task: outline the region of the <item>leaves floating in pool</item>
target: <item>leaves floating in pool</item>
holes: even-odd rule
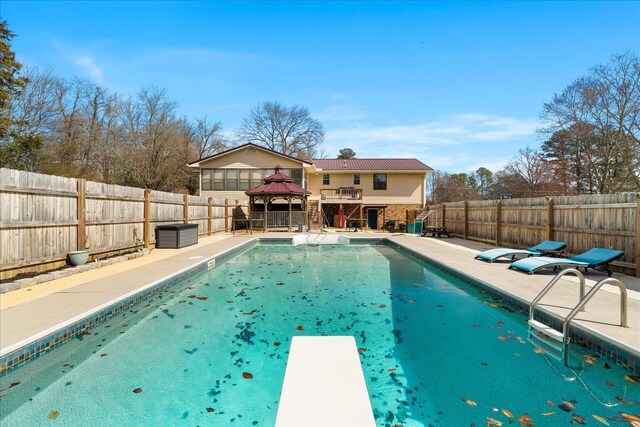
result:
[[[59,415],[59,411],[54,411],[56,410],[52,411],[48,414],[47,418],[53,420],[57,419]]]
[[[521,426],[534,426],[532,419],[527,415],[523,415],[518,418],[519,421]]]
[[[640,378],[639,376],[629,375],[625,375],[624,379],[633,384],[637,382],[640,382]]]
[[[592,414],[592,417],[601,423],[608,426],[610,425],[607,420],[595,414]]]
[[[494,419],[490,417],[487,417],[487,427],[500,427],[504,424],[502,422]]]
[[[578,424],[585,425],[586,423],[585,419],[582,417],[576,414],[573,414],[572,417],[572,423],[574,423],[574,422]]]
[[[545,353],[543,349],[537,348],[536,347],[533,351],[538,354],[543,354]]]
[[[502,410],[503,414],[509,418],[514,418],[514,415],[508,410],[503,408]]]
[[[557,412],[553,411],[548,411],[550,412],[545,412],[541,414],[544,416],[550,416],[555,414]]]
[[[304,329],[304,327],[300,325],[296,327],[296,330],[301,331],[305,330]]]
[[[588,364],[592,365],[599,360],[599,356],[595,355],[591,355],[585,354],[587,355],[582,355],[582,359],[584,359]]]
[[[505,341],[506,339],[507,338],[505,334],[501,334],[496,337],[502,341]]]
[[[243,372],[243,375],[242,373],[243,378],[249,380],[253,379],[253,375],[251,373],[247,372]]]
[[[133,391],[133,393],[138,394],[142,392],[142,388],[135,388]]]
[[[633,415],[620,412],[621,416],[627,421],[631,422],[632,423],[640,423],[640,415]]]
[[[557,406],[564,411],[569,413],[573,411],[574,410],[574,406],[572,403],[565,401],[561,404]]]
[[[477,403],[473,401],[468,399],[464,396],[462,396],[461,399],[463,401],[468,405],[472,407],[476,407],[477,405]]]

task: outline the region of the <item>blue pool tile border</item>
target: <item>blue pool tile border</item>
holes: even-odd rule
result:
[[[425,255],[392,241],[387,240],[388,244],[403,253],[414,257],[456,278],[464,283],[499,299],[514,310],[528,317],[530,304],[526,301],[504,292],[490,284],[468,275],[445,265]],[[576,343],[606,357],[609,360],[631,370],[636,374],[640,373],[640,357],[634,354],[605,341],[581,329],[572,326],[568,332],[572,343]],[[548,324],[558,330],[562,330],[562,321],[550,314],[538,311],[535,316],[538,320]]]

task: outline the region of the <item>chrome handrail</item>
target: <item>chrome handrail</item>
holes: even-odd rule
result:
[[[579,278],[580,282],[580,301],[582,301],[585,295],[585,280],[584,276],[581,272],[576,269],[569,268],[571,269],[566,269],[559,272],[534,299],[531,303],[530,307],[529,316],[529,320],[533,320],[535,308],[539,302],[554,285],[558,282],[560,278],[568,274],[572,274]]]
[[[627,318],[627,294],[625,286],[620,280],[613,278],[604,278],[596,283],[592,289],[588,293],[574,308],[565,319],[563,323],[563,348],[564,362],[565,366],[568,366],[568,353],[567,348],[571,339],[568,336],[568,331],[569,325],[573,319],[578,313],[603,285],[608,284],[614,284],[618,286],[620,290],[620,294],[621,298],[620,303],[620,327],[628,327]]]

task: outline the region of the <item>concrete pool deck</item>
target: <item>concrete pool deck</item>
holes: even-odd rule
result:
[[[297,232],[247,235],[218,235],[201,238],[197,245],[179,249],[160,249],[152,251],[150,255],[6,293],[0,295],[0,348],[2,352],[60,324],[178,271],[255,238],[288,238]],[[551,279],[554,275],[551,271],[533,275],[529,275],[507,269],[507,262],[488,263],[473,259],[478,250],[491,249],[490,245],[458,239],[421,238],[415,235],[392,235],[388,233],[343,233],[349,238],[384,238],[489,284],[521,301],[530,302]],[[609,287],[596,295],[574,322],[576,326],[621,348],[640,358],[640,278],[614,274],[628,289],[628,329],[617,326],[620,318],[619,297],[617,290]],[[564,317],[578,302],[578,281],[569,276],[543,299],[539,307],[543,310]],[[590,271],[586,276],[588,288],[607,275]]]

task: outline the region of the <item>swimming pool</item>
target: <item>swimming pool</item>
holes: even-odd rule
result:
[[[354,335],[378,425],[484,425],[494,422],[551,426],[573,423],[601,424],[597,416],[613,425],[626,414],[637,413],[640,391],[630,372],[572,346],[573,353],[589,368],[578,376],[537,351],[528,341],[524,317],[505,303],[386,245],[289,246],[260,244],[235,257],[149,298],[51,353],[0,379],[2,424],[13,425],[273,425],[291,336],[298,335]]]

